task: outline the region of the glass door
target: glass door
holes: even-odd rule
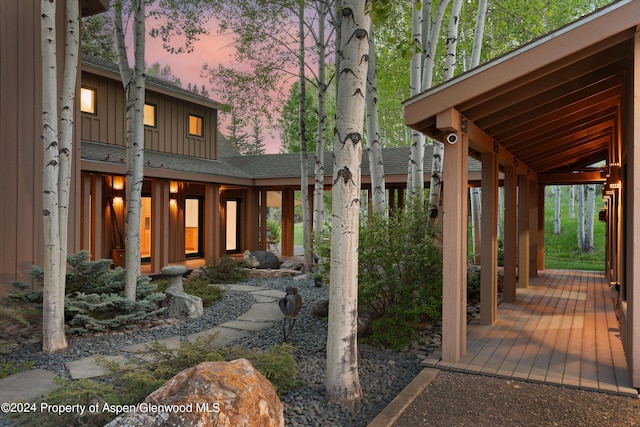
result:
[[[199,198],[187,198],[185,201],[185,257],[197,257],[202,256],[202,244],[203,238],[202,233],[203,229],[202,224],[202,219],[203,215],[201,210],[203,205]]]
[[[141,199],[140,244],[140,255],[142,260],[146,261],[150,260],[151,254],[151,197],[147,196],[143,196]]]

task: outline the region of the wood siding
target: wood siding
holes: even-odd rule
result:
[[[0,236],[4,245],[0,261],[0,295],[8,290],[12,281],[19,280],[28,282],[29,278],[25,271],[35,264],[42,265],[44,258],[42,207],[42,176],[43,148],[41,144],[42,91],[40,35],[40,2],[35,0],[0,1],[0,152],[0,190],[3,197],[3,206],[0,210]],[[79,204],[76,197],[78,186],[73,182],[69,213],[69,251],[75,251],[79,242],[79,221],[74,220],[79,214]],[[64,7],[60,2],[57,13],[57,29],[64,28]],[[58,52],[60,65],[64,51],[63,31],[58,31]],[[75,162],[74,173],[79,170]]]
[[[146,85],[146,103],[156,106],[156,127],[146,126],[144,131],[145,139],[145,149],[160,152],[209,159],[217,159],[216,140],[217,112],[213,109],[153,91],[153,85]],[[85,66],[82,76],[82,86],[96,91],[96,114],[82,113],[81,126],[82,140],[126,146],[126,115],[125,96],[121,82],[100,75],[94,74]],[[189,135],[188,128],[189,113],[203,118],[204,134],[202,138]]]

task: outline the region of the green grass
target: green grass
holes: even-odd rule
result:
[[[580,253],[578,248],[577,225],[577,213],[572,219],[569,214],[569,186],[561,186],[561,231],[560,235],[555,235],[553,223],[554,213],[554,199],[548,194],[545,201],[545,268],[595,270],[605,270],[605,223],[598,221],[598,211],[604,206],[600,198],[596,196],[594,232],[594,250],[588,253]],[[600,186],[595,192],[599,196]],[[577,201],[574,206],[577,211]]]
[[[594,229],[594,250],[587,253],[580,253],[578,248],[577,227],[577,214],[572,219],[569,214],[569,186],[561,186],[561,234],[555,236],[553,223],[555,202],[548,187],[545,203],[545,268],[562,269],[592,270],[603,271],[605,267],[605,223],[598,221],[598,212],[603,206],[602,199],[598,195],[602,193],[599,185],[596,190],[596,205],[594,211],[595,218]],[[468,235],[468,258],[471,263],[473,259],[473,253],[471,227],[469,222]],[[574,206],[577,213],[578,203],[576,199]]]

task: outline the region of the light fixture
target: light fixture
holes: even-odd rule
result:
[[[169,192],[172,194],[177,194],[178,192],[178,182],[176,181],[170,181]]]
[[[610,166],[609,187],[613,189],[617,189],[621,188],[621,171],[620,164],[618,163],[611,163]]]
[[[112,188],[115,190],[123,190],[124,188],[124,177],[120,176],[113,176],[112,179]]]

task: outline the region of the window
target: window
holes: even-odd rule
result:
[[[203,118],[189,113],[189,135],[191,136],[204,137],[203,130]]]
[[[96,90],[83,87],[81,89],[81,98],[80,102],[81,112],[92,114],[96,114]]]
[[[144,125],[147,126],[152,127],[156,127],[156,106],[152,104],[147,104],[145,103],[143,112],[144,118]]]

